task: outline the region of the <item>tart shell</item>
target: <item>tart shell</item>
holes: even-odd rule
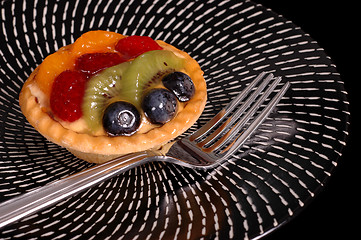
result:
[[[109,160],[121,155],[151,149],[158,149],[172,140],[184,132],[196,122],[205,107],[207,96],[206,82],[203,77],[203,72],[197,62],[186,53],[162,41],[157,40],[158,44],[167,50],[171,50],[176,54],[185,58],[185,71],[190,76],[194,83],[196,91],[192,99],[185,104],[183,110],[177,113],[176,117],[169,122],[161,126],[152,129],[145,133],[137,133],[131,136],[125,136],[111,137],[104,135],[100,136],[96,136],[86,133],[81,133],[70,130],[66,128],[58,121],[52,115],[50,111],[39,103],[39,96],[35,96],[31,90],[32,84],[37,84],[35,80],[38,70],[41,65],[29,76],[23,87],[19,97],[19,103],[22,111],[31,125],[41,134],[49,140],[67,149],[80,159],[95,163],[101,163]]]

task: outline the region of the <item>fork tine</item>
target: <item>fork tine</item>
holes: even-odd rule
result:
[[[268,116],[284,95],[291,84],[288,81],[282,88],[273,98],[268,104],[262,111],[242,133],[224,150],[222,158],[227,158],[233,154],[252,134],[258,127]],[[228,137],[226,141],[224,141],[225,144],[228,141],[233,138]]]
[[[195,132],[188,138],[192,141],[193,141],[203,136],[213,129],[215,126],[231,113],[238,105],[249,93],[259,81],[265,77],[266,73],[267,72],[262,72],[238,95],[224,108],[209,121]],[[267,77],[271,79],[273,76],[273,74],[269,74]]]
[[[200,145],[205,146],[203,145],[209,144],[215,140],[216,138],[227,130],[228,130],[228,127],[232,126],[238,119],[251,105],[269,83],[272,80],[273,76],[272,74],[269,74],[263,82],[258,87],[247,100],[243,103],[242,104],[236,112],[232,114],[232,116],[225,122],[220,126],[216,130],[200,143]],[[271,92],[270,90],[263,95],[263,99],[267,99],[266,98]],[[280,79],[276,79],[278,80],[273,83],[273,90],[275,86],[279,83]]]
[[[274,90],[281,80],[281,77],[277,77],[275,80],[261,96],[256,102],[254,102],[254,98],[249,99],[254,103],[251,108],[247,110],[246,114],[241,118],[238,121],[228,132],[226,135],[219,140],[217,142],[215,146],[212,146],[213,151],[219,149],[225,145],[239,133],[239,132],[250,119],[256,112],[259,108],[261,105]],[[239,115],[235,114],[231,116],[232,120],[229,122],[231,123],[235,122],[238,119]],[[228,128],[224,128],[223,130],[228,130]],[[243,113],[245,109],[241,109]],[[259,94],[260,91],[255,92]],[[211,140],[212,141],[216,140],[215,139],[215,138]],[[229,126],[233,126],[230,123]],[[265,83],[268,84],[268,82]]]

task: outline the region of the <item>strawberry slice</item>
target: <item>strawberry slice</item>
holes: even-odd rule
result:
[[[116,50],[122,54],[122,57],[124,61],[134,58],[148,51],[155,50],[161,50],[162,48],[153,39],[147,36],[138,36],[134,35],[119,40],[115,47],[115,51]]]
[[[112,53],[108,52],[110,53],[90,53],[81,55],[76,61],[76,65],[75,68],[80,71],[84,73],[89,77],[105,69],[121,63],[125,61],[120,57],[121,56],[117,53]]]
[[[54,114],[59,118],[64,121],[72,122],[78,119],[82,116],[82,111],[81,107],[85,90],[85,84],[87,80],[87,76],[83,73],[78,71],[74,71],[66,70],[58,75],[55,79],[53,84],[51,93],[50,98],[50,106]]]

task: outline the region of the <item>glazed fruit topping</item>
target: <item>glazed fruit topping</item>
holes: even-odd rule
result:
[[[179,102],[189,101],[195,93],[195,87],[189,76],[179,71],[184,68],[184,59],[180,58],[170,51],[164,50],[150,37],[130,36],[119,40],[115,46],[117,52],[97,53],[86,53],[77,58],[75,62],[75,70],[66,70],[56,77],[51,93],[50,103],[53,114],[62,120],[72,122],[83,116],[91,132],[97,135],[102,125],[105,132],[110,136],[129,136],[134,134],[140,126],[141,120],[140,112],[144,112],[145,117],[153,124],[163,124],[173,119],[177,114]],[[163,84],[165,88],[159,85]]]
[[[162,48],[151,38],[147,36],[138,36],[134,35],[119,40],[115,47],[116,50],[122,54],[123,54],[123,60],[126,61],[130,59],[135,58],[140,55],[146,52],[153,50],[161,50]]]
[[[78,119],[82,116],[82,112],[81,105],[82,104],[85,87],[85,84],[87,79],[86,75],[81,72],[77,71],[72,71],[68,70],[63,72],[56,77],[52,86],[52,89],[50,97],[50,106],[54,114],[62,120],[65,121],[72,122]]]
[[[111,136],[121,136],[123,135],[128,136],[134,134],[138,129],[140,125],[140,115],[138,111],[135,106],[127,102],[121,101],[111,103],[104,112],[103,119],[103,126],[106,132]]]
[[[178,100],[182,102],[189,101],[193,96],[195,92],[195,88],[193,83],[191,79],[187,74],[180,72],[173,72],[164,77],[162,81],[164,86],[171,91],[177,96]]]
[[[137,109],[142,110],[141,101],[145,92],[154,85],[161,83],[161,77],[166,73],[172,72],[183,68],[183,59],[178,57],[172,52],[164,50],[148,51],[134,60],[125,62],[106,69],[89,79],[85,92],[83,104],[82,108],[83,112],[83,116],[92,133],[96,133],[102,125],[102,120],[106,106],[111,102],[120,100],[132,103]],[[174,95],[173,93],[169,92],[170,94]]]
[[[173,93],[166,89],[160,88],[156,88],[149,91],[145,96],[142,102],[142,107],[145,114],[151,123],[156,124],[163,124],[169,121],[175,117],[178,107],[178,102],[176,97]]]
[[[97,132],[102,125],[102,120],[104,109],[111,99],[118,97],[121,90],[122,82],[122,76],[130,64],[130,62],[125,62],[103,70],[101,73],[100,73],[90,78],[87,83],[82,106],[83,116],[88,126],[93,133]]]
[[[120,95],[137,106],[140,106],[141,96],[142,98],[143,91],[153,83],[160,82],[160,77],[167,73],[182,69],[184,65],[183,59],[176,56],[173,52],[165,50],[155,50],[153,51],[149,51],[141,55],[132,61],[132,63],[124,74],[122,80],[122,90],[120,93]]]
[[[76,61],[76,69],[77,69],[84,73],[89,77],[105,69],[121,63],[125,61],[120,57],[121,56],[117,53],[113,53],[109,52],[107,53],[92,53],[81,55]]]

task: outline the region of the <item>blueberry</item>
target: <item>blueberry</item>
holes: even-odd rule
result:
[[[183,102],[188,101],[193,97],[195,92],[195,88],[193,83],[190,77],[186,74],[182,72],[174,72],[165,76],[162,81],[164,86],[171,91],[176,95],[179,101]]]
[[[114,102],[109,105],[105,110],[103,116],[103,126],[106,132],[111,136],[123,136],[121,135],[130,136],[136,132],[140,125],[140,114],[135,106],[127,102],[121,101],[117,101],[119,102]]]
[[[142,107],[144,111],[146,116],[151,123],[158,124],[163,124],[171,120],[176,114],[178,107],[178,102],[176,97],[173,93],[166,89],[160,88],[156,88],[151,90],[147,93],[143,99],[142,103]]]

